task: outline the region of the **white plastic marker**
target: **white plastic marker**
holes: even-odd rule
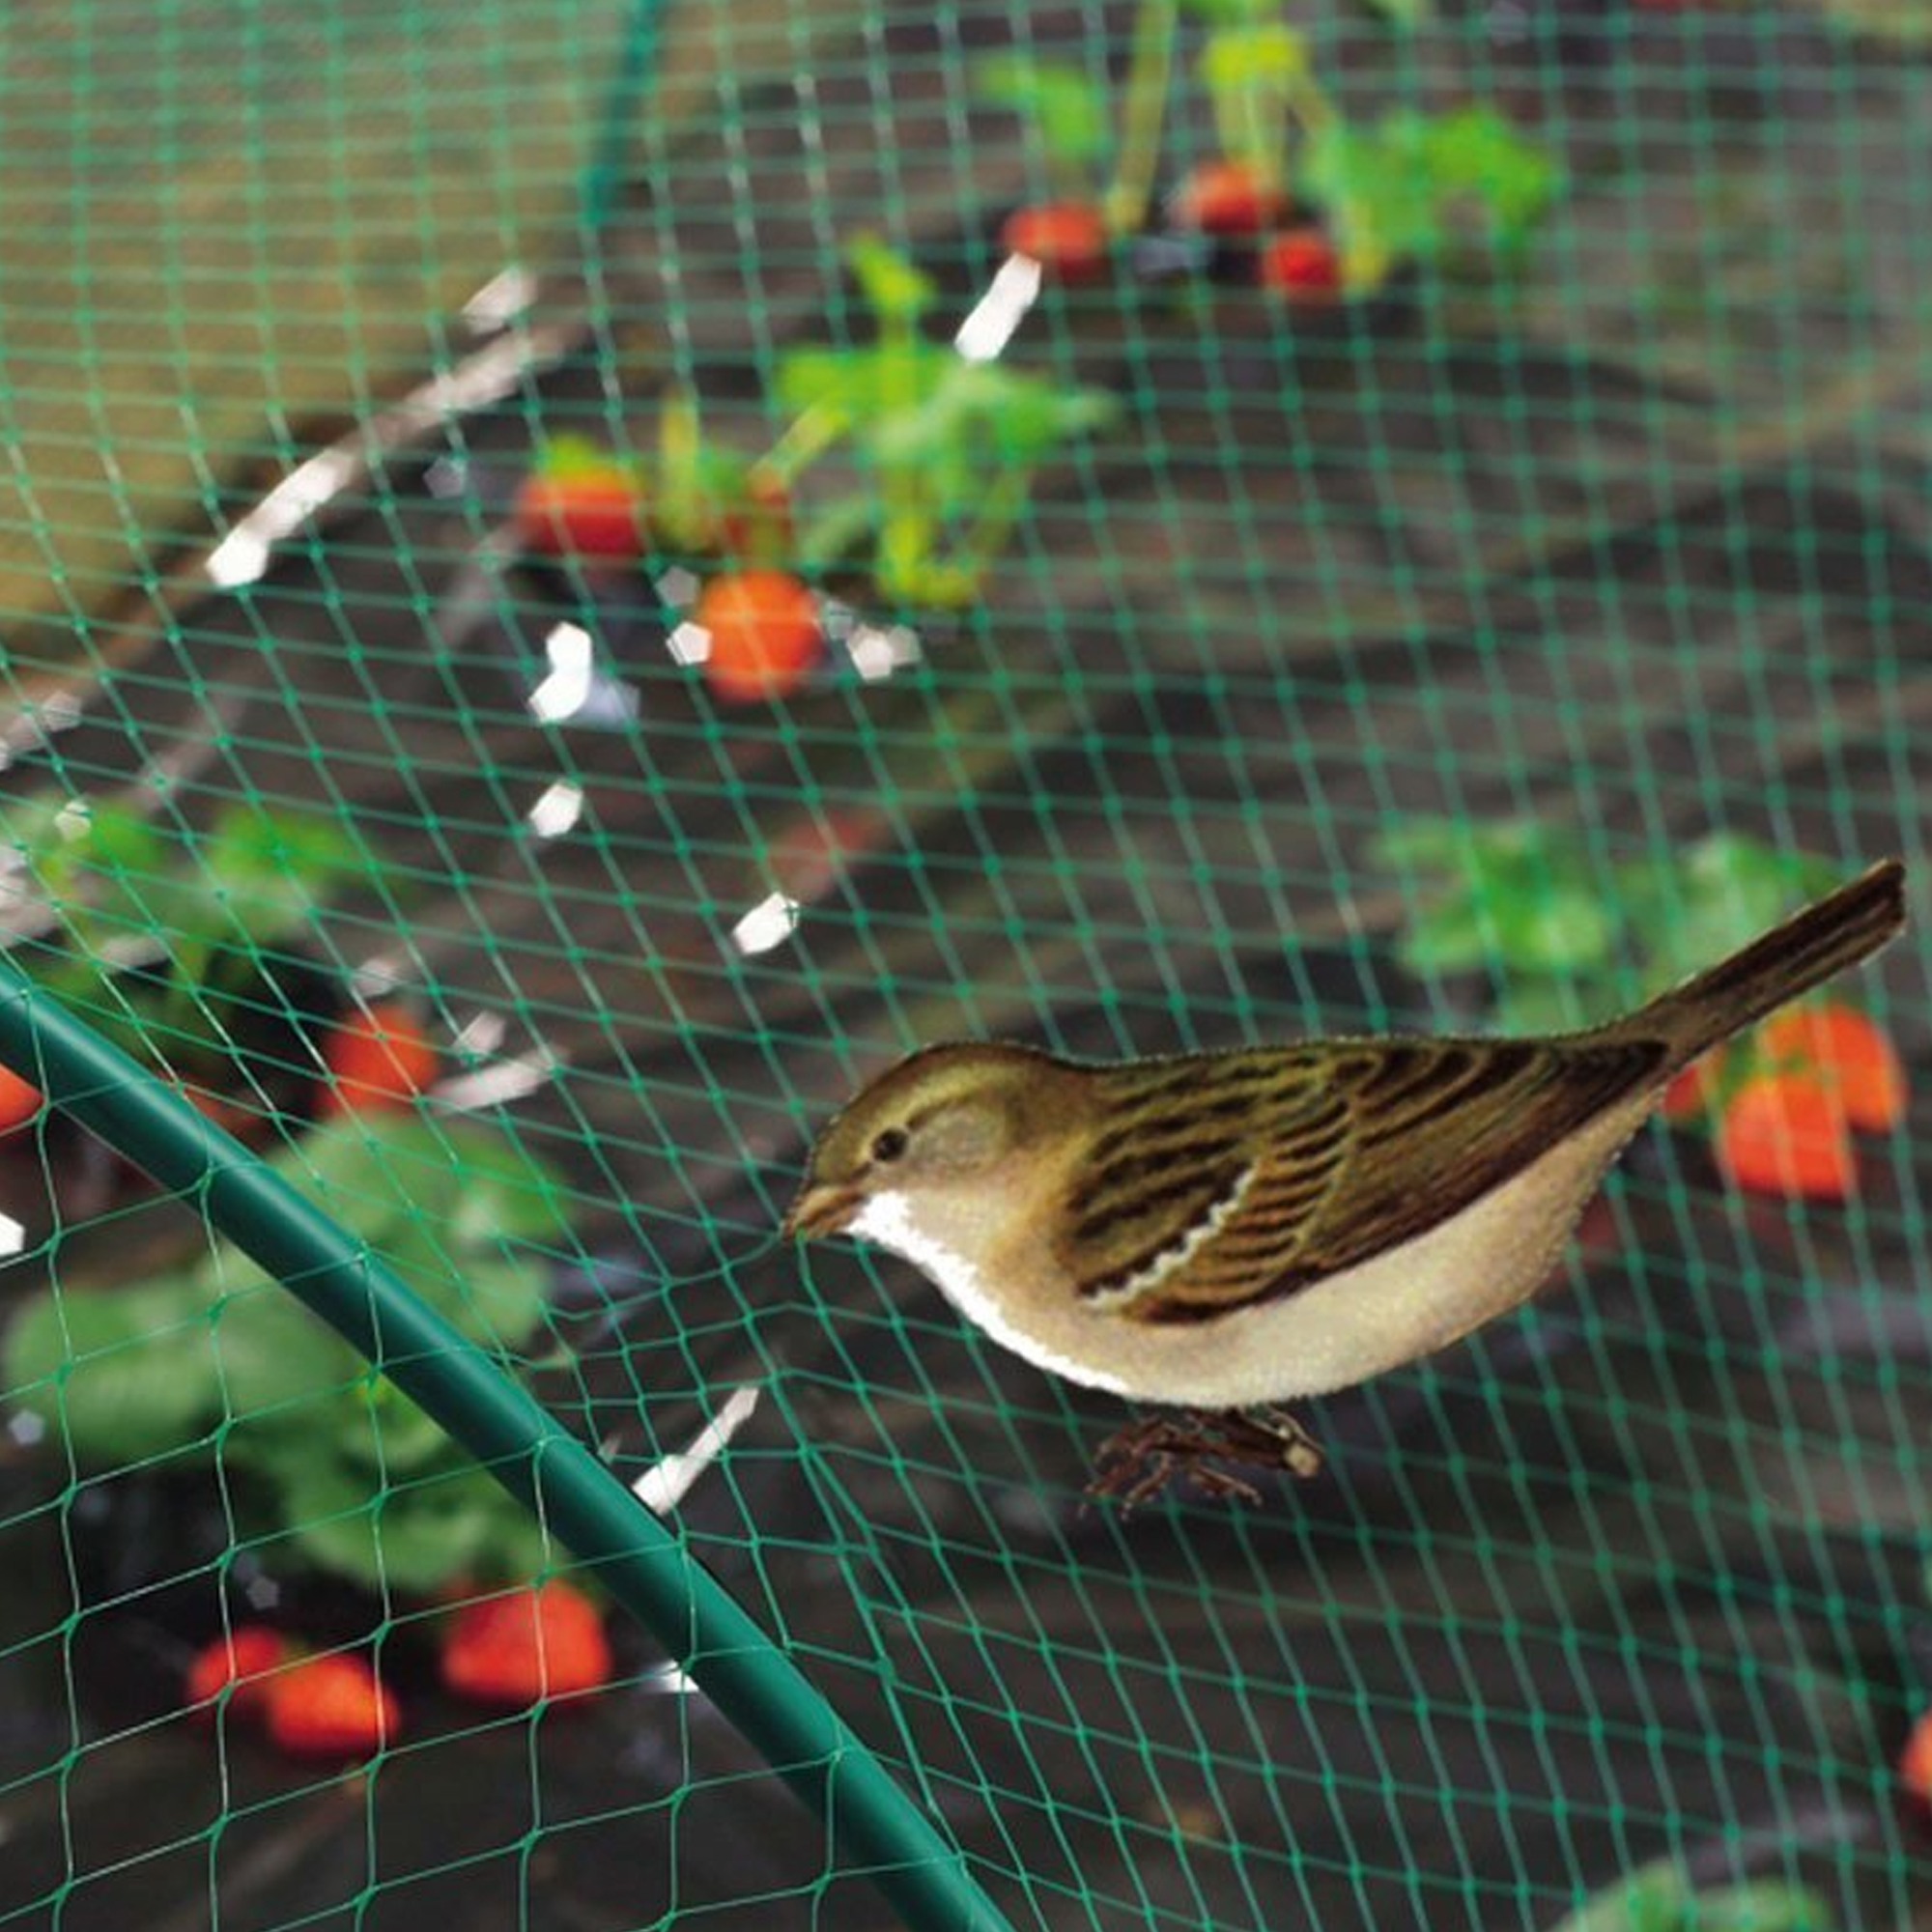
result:
[[[736,1389],[685,1451],[666,1455],[633,1483],[633,1492],[645,1506],[661,1517],[675,1509],[698,1478],[718,1457],[753,1413],[761,1397],[758,1389],[752,1384]]]

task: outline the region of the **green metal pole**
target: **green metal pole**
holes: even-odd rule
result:
[[[832,1829],[914,1932],[1012,1932],[1007,1920],[968,1874],[960,1857],[775,1642],[612,1472],[491,1360],[248,1151],[59,1006],[8,960],[0,957],[0,1060],[171,1191],[194,1197],[209,1222],[345,1337],[596,1571],[614,1598],[653,1633],[724,1714]]]

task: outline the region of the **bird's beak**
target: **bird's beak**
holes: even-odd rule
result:
[[[784,1218],[781,1233],[787,1239],[814,1239],[836,1234],[849,1224],[860,1205],[860,1189],[850,1185],[818,1182],[810,1184],[801,1192]]]

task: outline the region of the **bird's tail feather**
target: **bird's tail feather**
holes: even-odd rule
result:
[[[1671,1045],[1670,1065],[1679,1066],[1881,948],[1905,926],[1903,863],[1889,858],[1725,958],[1645,1006],[1610,1030],[1664,1037]]]

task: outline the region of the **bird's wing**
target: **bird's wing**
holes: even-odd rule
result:
[[[1059,1259],[1088,1300],[1139,1321],[1199,1321],[1302,1287],[1391,1249],[1453,1216],[1600,1111],[1661,1078],[1668,1053],[1661,1039],[1394,1039],[1222,1056],[1124,1070],[1109,1084],[1109,1118],[1070,1188]]]

